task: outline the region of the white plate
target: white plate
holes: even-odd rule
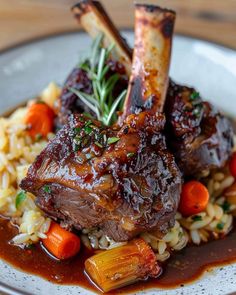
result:
[[[65,35],[54,37],[24,45],[1,54],[0,59],[0,111],[3,112],[22,102],[38,93],[51,81],[55,81],[62,84],[68,74],[75,64],[79,61],[81,54],[86,53],[90,43],[90,39],[86,34],[80,33],[74,33]],[[175,36],[174,43],[171,71],[171,77],[178,82],[196,87],[204,97],[212,102],[224,111],[232,115],[236,116],[236,52],[227,48],[207,42],[180,36]],[[0,289],[8,294],[46,294],[55,295],[94,294],[91,292],[78,287],[54,285],[38,277],[23,273],[0,261],[0,281],[2,285]],[[218,295],[227,294],[236,291],[236,263],[214,271],[205,275],[202,279],[195,283],[175,290],[148,290],[138,294],[159,295],[181,295],[196,294]],[[130,32],[123,32],[132,45],[134,35]]]

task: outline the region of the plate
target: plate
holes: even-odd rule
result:
[[[61,85],[71,70],[87,52],[91,42],[90,38],[84,33],[71,33],[40,40],[14,48],[4,52],[0,56],[0,88],[1,92],[0,109],[2,113],[12,108],[39,93],[52,80]],[[236,116],[236,52],[230,49],[209,42],[177,35],[174,39],[171,69],[171,77],[177,82],[195,87],[201,93],[203,97],[212,102],[225,112],[232,116]],[[62,295],[93,294],[95,293],[76,286],[62,286],[53,284],[41,278],[20,272],[4,262],[0,260],[0,291],[9,294],[43,294]],[[236,264],[209,271],[198,281],[190,285],[172,290],[148,290],[139,292],[138,295],[188,295],[211,294],[217,295],[228,294],[236,291],[236,282],[235,278]],[[133,33],[125,30],[124,35],[132,45],[133,43]]]

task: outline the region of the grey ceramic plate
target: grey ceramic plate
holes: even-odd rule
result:
[[[1,54],[0,59],[0,110],[2,113],[40,92],[50,81],[56,81],[61,85],[72,68],[79,60],[89,47],[90,39],[86,34],[80,33],[74,33],[65,35],[54,37],[24,45]],[[211,101],[226,112],[236,117],[236,52],[232,50],[203,41],[179,36],[174,38],[174,44],[171,71],[171,77],[178,82],[189,85],[194,85],[201,93],[205,98]],[[23,273],[6,264],[5,262],[0,261],[0,290],[9,294],[44,294],[57,295],[92,294],[92,293],[79,287],[54,285],[38,277]],[[176,295],[181,294],[185,295],[189,294],[194,295],[204,294],[211,295],[217,295],[228,294],[236,291],[236,264],[221,269],[217,269],[209,273],[196,283],[174,290],[147,290],[138,294]],[[132,45],[134,35],[130,32],[123,32]]]

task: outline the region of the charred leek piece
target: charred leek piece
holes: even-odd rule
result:
[[[129,88],[124,107],[123,120],[130,114],[148,110],[153,113],[163,110],[168,83],[168,76],[171,52],[172,38],[175,19],[175,12],[152,5],[136,5],[135,12],[135,45],[132,66],[132,71]]]
[[[98,254],[87,259],[85,263],[85,269],[87,273],[96,285],[105,292],[119,288],[150,277],[158,277],[161,273],[161,269],[156,260],[155,254],[146,242],[141,239],[136,239],[123,246],[111,249]]]
[[[126,42],[121,36],[119,32],[116,28],[103,7],[98,1],[84,0],[81,1],[72,8],[72,11],[77,20],[88,33],[92,38],[96,38],[99,34],[103,34],[104,38],[103,43],[104,41],[103,47],[108,48],[112,44],[114,44],[114,49],[112,52],[112,58],[115,60],[120,62],[125,67],[127,75],[130,76],[132,53],[132,51],[129,47]]]

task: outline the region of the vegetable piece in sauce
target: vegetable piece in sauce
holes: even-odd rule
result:
[[[185,216],[189,216],[197,214],[203,211],[206,207],[208,203],[209,199],[209,193],[206,187],[201,183],[197,181],[189,181],[183,185],[182,190],[179,207],[179,211]]]
[[[47,234],[47,238],[43,240],[43,244],[48,251],[54,256],[60,260],[67,259],[74,256],[79,252],[80,248],[80,240],[78,236],[72,233],[67,231],[54,222],[52,222],[49,230]]]
[[[95,255],[87,259],[85,263],[85,269],[87,273],[97,286],[105,292],[119,288],[150,277],[158,277],[161,273],[161,269],[156,260],[156,257],[153,251],[145,241],[141,239],[136,239],[123,246],[111,249]]]
[[[37,139],[39,136],[46,137],[49,133],[53,131],[54,119],[55,114],[54,113],[52,109],[46,104],[41,102],[37,102],[30,106],[27,113],[25,120],[25,124],[26,124],[28,128],[27,130],[29,134],[33,139]]]

